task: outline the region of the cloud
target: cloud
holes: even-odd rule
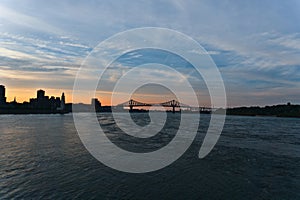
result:
[[[200,55],[204,55],[202,54],[207,55],[217,55],[221,53],[217,51],[207,51],[205,52],[201,51],[201,52],[196,50],[192,50],[188,52],[198,54]]]
[[[91,48],[86,45],[74,41],[70,39],[53,38],[51,39],[34,38],[17,35],[6,33],[0,33],[2,39],[0,42],[1,47],[0,48],[1,56],[2,58],[0,62],[1,65],[9,65],[13,67],[11,68],[17,67],[28,66],[40,68],[47,65],[50,66],[60,65],[64,65],[68,67],[73,66],[75,67],[80,65],[81,60],[87,55]]]
[[[2,5],[0,5],[0,19],[4,20],[4,21],[12,23],[19,26],[23,26],[31,29],[45,32],[49,33],[62,34],[65,32],[63,30],[49,24],[44,21],[41,20],[31,16],[21,13]]]
[[[269,39],[269,42],[272,44],[279,45],[286,48],[291,49],[297,50],[300,51],[300,33],[293,33],[295,34],[282,35],[275,38]]]

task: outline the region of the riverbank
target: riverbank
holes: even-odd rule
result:
[[[264,116],[289,117],[293,117],[300,118],[300,105],[292,105],[288,103],[289,104],[281,105],[277,105],[261,107],[257,106],[245,107],[227,108],[226,110],[226,114],[229,115],[249,116]],[[219,110],[215,111],[218,112],[223,111],[219,109]]]

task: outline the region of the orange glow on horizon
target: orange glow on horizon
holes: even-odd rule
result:
[[[45,95],[50,97],[52,96],[57,97],[61,97],[62,93],[65,92],[66,103],[78,103],[91,104],[91,99],[96,97],[100,101],[103,106],[111,106],[111,101],[112,93],[105,91],[97,91],[95,97],[91,97],[91,95],[85,95],[84,91],[80,97],[76,99],[78,101],[73,102],[72,98],[73,94],[72,90],[55,89],[49,88],[6,88],[6,92],[7,102],[12,102],[16,96],[17,102],[21,103],[25,102],[29,102],[30,98],[36,98],[37,94],[37,90],[41,89],[45,91]],[[168,101],[176,98],[172,95],[166,95],[164,96],[156,94],[134,94],[130,97],[135,100],[147,103],[159,103]],[[121,96],[114,101],[114,105],[122,103],[129,100],[129,99],[124,100]],[[206,106],[211,104],[204,102],[205,107]]]
[[[57,97],[61,97],[62,93],[64,92],[66,97],[66,102],[68,103],[72,101],[72,92],[71,92],[68,90],[65,91],[63,90],[52,89],[46,88],[16,88],[10,89],[6,88],[6,92],[7,102],[10,102],[14,100],[15,97],[17,101],[17,102],[21,103],[25,102],[29,102],[31,98],[36,98],[37,96],[37,90],[39,90],[41,89],[45,91],[45,95],[50,97],[52,96]]]
[[[57,97],[61,97],[61,96],[63,92],[65,93],[66,103],[79,103],[90,104],[92,99],[87,96],[83,95],[82,94],[82,98],[78,99],[78,102],[72,102],[72,97],[73,95],[72,90],[55,89],[47,88],[7,88],[6,86],[6,92],[7,102],[12,102],[15,97],[18,103],[29,102],[31,98],[36,98],[37,96],[37,91],[41,89],[45,91],[45,95],[50,97],[52,96]],[[99,96],[98,93],[95,98],[98,98],[102,105],[107,106],[111,105],[111,98],[110,100],[111,94],[102,94],[101,92]]]

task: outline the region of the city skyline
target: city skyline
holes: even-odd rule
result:
[[[11,101],[7,100],[6,93],[7,89],[4,85],[0,85],[0,105],[2,105],[10,103],[30,103],[36,100],[37,99],[42,99],[51,100],[51,99],[55,100],[59,100],[59,104],[62,106],[60,101],[62,101],[64,105],[65,103],[65,95],[63,91],[61,94],[61,98],[59,97],[55,97],[55,95],[48,96],[45,94],[47,94],[45,90],[41,89],[35,90],[36,94],[35,98],[33,97],[31,97],[27,100],[29,101],[21,101],[23,102],[17,101],[17,96],[15,96],[13,101]]]
[[[47,97],[54,97],[59,96],[63,93],[66,93],[64,92],[60,92],[58,95],[56,91],[54,94],[52,93],[43,88],[38,88],[33,91],[28,92],[33,94],[32,95],[20,96],[19,97],[17,93],[15,96],[9,95],[10,89],[8,88],[3,84],[1,85],[0,83],[0,88],[4,88],[5,92],[5,102],[8,103],[12,102],[16,100],[18,103],[29,102],[31,101],[29,100],[37,96],[37,92],[40,91],[44,91],[46,96],[47,96],[48,93],[52,95]],[[0,91],[0,96],[1,98],[2,94]],[[66,102],[69,102],[67,99]],[[26,92],[28,95],[27,91]]]
[[[69,0],[57,3],[29,0],[23,1],[5,0],[0,2],[0,75],[1,83],[7,87],[7,101],[12,101],[16,96],[18,101],[26,101],[35,95],[35,91],[41,88],[58,97],[64,91],[67,97],[66,101],[72,102],[72,90],[76,74],[85,57],[102,41],[115,34],[132,28],[149,27],[161,27],[173,29],[188,35],[201,44],[207,51],[215,62],[224,80],[229,107],[257,105],[261,106],[291,102],[300,105],[300,62],[299,58],[300,50],[300,29],[297,25],[300,18],[298,10],[300,3],[296,0],[286,2],[266,1],[237,2],[230,0],[216,4],[211,1],[141,1],[129,4],[125,1],[103,2],[102,3],[81,1],[74,2]],[[110,105],[111,90],[106,89],[119,73],[113,72],[108,74],[103,90],[98,90],[96,95],[104,105]],[[128,60],[143,56],[147,59],[156,59],[158,55],[142,52],[136,52],[125,58]],[[159,76],[152,74],[153,78],[173,78],[167,72],[161,71]],[[118,63],[119,69],[139,63],[128,63],[125,59]],[[209,96],[205,94],[199,100],[201,104],[209,104]],[[90,96],[83,94],[81,102],[90,103]],[[203,85],[196,83],[198,91],[202,92]],[[154,92],[147,94],[150,102],[151,95],[162,96]],[[181,65],[181,69],[188,69],[185,65]]]

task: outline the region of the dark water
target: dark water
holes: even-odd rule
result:
[[[209,119],[209,115],[203,115],[198,134],[193,144],[181,158],[169,166],[158,171],[142,174],[131,174],[119,172],[105,166],[92,157],[83,146],[76,132],[71,115],[2,115],[0,119],[0,138],[1,142],[0,155],[0,199],[68,199],[73,198],[96,199],[300,199],[300,119],[263,117],[245,117],[227,116],[225,127],[219,141],[211,153],[203,159],[198,159],[198,153]],[[101,124],[110,134],[118,136],[113,138],[117,144],[125,147],[129,140],[123,139],[109,114],[100,114],[99,119]],[[166,128],[166,133],[155,139],[167,142],[174,136]],[[136,120],[143,119],[145,114],[140,113],[133,116]],[[156,143],[152,141],[146,144],[152,144]]]

